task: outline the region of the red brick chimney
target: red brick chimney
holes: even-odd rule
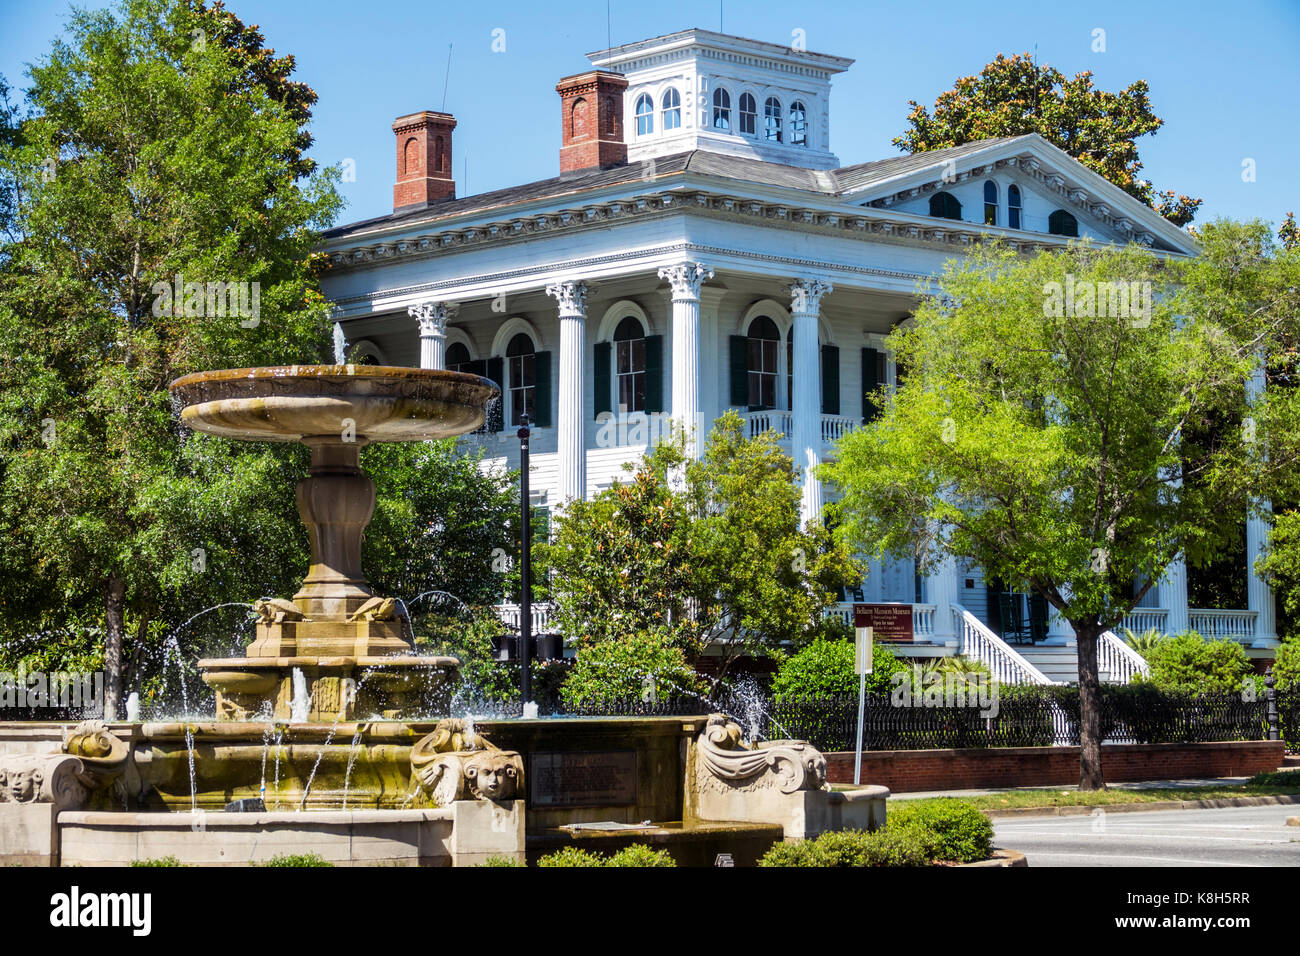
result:
[[[396,158],[397,178],[394,188],[394,209],[425,205],[439,200],[455,198],[455,185],[452,173],[452,134],[457,122],[451,114],[428,111],[397,117],[392,126],[396,139]]]
[[[622,165],[627,163],[627,147],[624,140],[623,113],[624,91],[629,83],[621,74],[600,70],[595,70],[561,79],[556,88],[562,103],[562,144],[560,152],[560,174],[578,171]]]

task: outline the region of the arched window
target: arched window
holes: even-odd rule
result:
[[[790,141],[791,145],[807,146],[807,130],[806,109],[802,101],[796,101],[791,104],[790,111]]]
[[[468,367],[472,362],[468,348],[462,343],[456,341],[447,347],[445,355],[445,364],[448,371],[471,371]]]
[[[716,87],[713,94],[713,105],[712,124],[715,128],[723,130],[730,130],[731,126],[730,114],[731,110],[731,101],[729,93],[725,88]]]
[[[1059,209],[1049,214],[1049,234],[1071,237],[1078,237],[1078,222],[1074,216],[1064,210]]]
[[[1008,227],[1015,229],[1021,229],[1021,194],[1018,186],[1013,184],[1008,187]]]
[[[747,92],[742,94],[739,102],[740,122],[740,132],[749,135],[755,135],[757,107],[755,98]]]
[[[512,338],[507,348],[507,356],[510,408],[510,424],[514,426],[521,425],[524,415],[528,415],[530,421],[534,420],[535,370],[535,349],[530,336],[521,333]]]
[[[956,220],[961,220],[961,203],[948,192],[939,192],[930,197],[929,206],[930,215],[934,217]]]
[[[780,334],[774,321],[769,316],[758,316],[751,322],[748,332],[748,404],[750,408],[769,409],[776,408],[777,356]]]
[[[775,97],[770,97],[765,100],[764,119],[765,139],[770,142],[782,142],[782,113],[780,101]]]
[[[618,408],[620,412],[640,412],[646,410],[646,342],[643,327],[637,318],[628,315],[620,321],[614,333],[616,383]]]
[[[998,217],[998,190],[996,182],[990,180],[985,182],[984,187],[984,221],[986,225],[996,226]]]
[[[669,88],[662,96],[663,126],[664,132],[682,126],[681,120],[680,95],[675,88]]]
[[[654,133],[653,101],[648,94],[643,93],[637,98],[635,111],[638,137]]]
[[[406,140],[403,147],[403,169],[405,175],[410,175],[419,171],[420,166],[419,145],[418,141],[414,136]]]

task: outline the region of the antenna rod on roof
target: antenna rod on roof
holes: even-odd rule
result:
[[[607,49],[612,48],[612,37],[611,14],[611,0],[607,0]]]
[[[446,99],[449,81],[450,66],[452,53],[452,44],[449,42],[449,48],[446,69],[444,84],[444,92],[442,102],[441,111],[445,112]]]
[[[719,0],[719,33],[723,32],[723,8],[724,0]]]

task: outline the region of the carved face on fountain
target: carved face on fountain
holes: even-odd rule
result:
[[[518,755],[510,752],[486,751],[477,754],[466,763],[464,772],[471,791],[475,797],[497,801],[509,799],[515,795],[518,779]]]
[[[6,798],[12,803],[22,803],[33,802],[39,793],[43,778],[39,770],[31,768],[0,771],[0,786],[3,790]]]

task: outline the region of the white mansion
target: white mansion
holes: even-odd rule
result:
[[[421,111],[395,121],[397,176],[393,213],[330,230],[323,247],[333,262],[324,282],[354,360],[473,371],[499,382],[504,398],[483,432],[463,440],[485,446],[495,465],[518,465],[514,425],[527,413],[534,425],[531,481],[537,507],[549,507],[608,488],[660,433],[661,415],[689,424],[701,435],[725,408],[738,408],[754,432],[779,431],[802,472],[804,516],[818,515],[824,492],[808,470],[833,451],[834,441],[874,413],[866,394],[895,377],[884,337],[913,308],[921,282],[986,233],[1030,251],[1085,236],[1104,242],[1136,242],[1175,256],[1196,253],[1186,233],[1036,135],[986,140],[940,151],[843,166],[829,148],[830,81],[853,60],[695,29],[590,53],[591,69],[558,82],[563,129],[558,177],[458,199],[451,175],[453,116]],[[1004,680],[1071,680],[1075,655],[1069,627],[1037,603],[952,560],[923,578],[910,562],[873,563],[863,585],[844,600],[912,604],[916,655],[963,654],[983,658]],[[1276,643],[1272,593],[1249,569],[1268,529],[1254,520],[1248,525],[1242,608],[1189,608],[1189,570],[1177,564],[1128,623],[1136,631],[1157,627],[1240,639],[1252,656],[1270,656]],[[1102,645],[1102,669],[1124,681],[1145,664],[1112,635]]]

